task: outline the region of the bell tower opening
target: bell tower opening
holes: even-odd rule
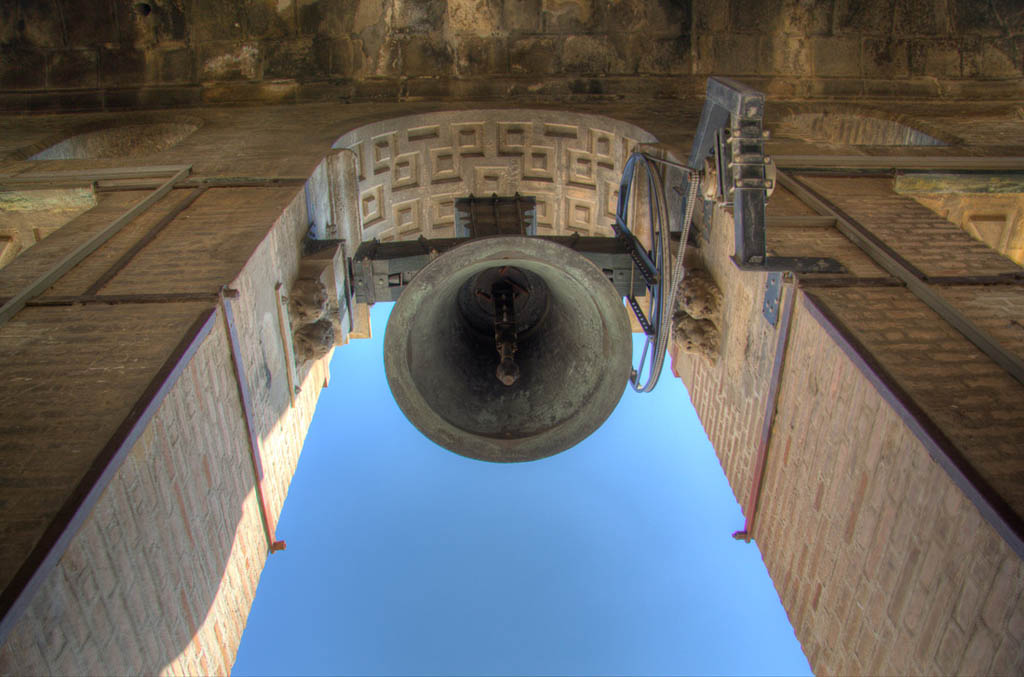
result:
[[[443,447],[472,458],[501,462],[536,460],[570,448],[596,430],[616,406],[631,372],[630,326],[621,296],[632,291],[632,262],[617,271],[599,242],[612,243],[622,174],[632,153],[643,144],[650,148],[657,138],[632,124],[592,115],[522,110],[479,110],[418,115],[375,123],[347,133],[335,143],[340,200],[359,207],[344,214],[344,223],[313,225],[314,237],[342,236],[351,257],[356,302],[398,301],[389,321],[385,343],[385,366],[391,390],[405,415],[426,436]]]

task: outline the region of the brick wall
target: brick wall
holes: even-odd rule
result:
[[[170,391],[85,522],[0,651],[0,674],[229,674],[268,550],[253,484],[254,475],[223,316],[218,311],[213,328]],[[309,371],[305,391],[289,421],[299,434],[263,446],[266,472],[273,485],[280,483],[278,458],[296,458],[327,368],[322,361]],[[274,520],[280,509],[279,501],[274,506]]]
[[[702,230],[709,238],[700,240],[700,265],[706,269],[723,292],[721,354],[716,363],[681,353],[673,345],[672,362],[674,371],[682,378],[698,415],[726,473],[737,499],[746,511],[762,426],[777,343],[777,330],[760,313],[767,276],[761,272],[737,275],[728,254],[732,245],[731,213],[716,207],[711,222],[702,222]]]
[[[53,566],[41,580],[0,650],[0,674],[126,674],[131,673],[228,674],[269,548],[225,318],[215,294],[224,284],[240,291],[232,303],[241,349],[244,379],[252,394],[256,437],[262,456],[266,521],[272,534],[321,388],[327,382],[327,358],[300,367],[294,405],[289,397],[274,282],[294,280],[308,220],[302,187],[270,188],[209,188],[99,290],[102,295],[150,293],[165,302],[41,306],[25,309],[0,328],[0,349],[20,366],[6,365],[0,403],[4,411],[4,531],[8,538],[0,570],[6,584],[24,573],[40,536],[46,539],[81,494],[93,485],[111,441],[156,390],[155,411],[122,458],[115,453],[112,477]],[[5,297],[146,195],[144,191],[106,193],[104,200],[3,271],[0,292]],[[119,257],[195,190],[174,190],[61,279],[42,299],[51,301],[83,294]],[[177,349],[196,317],[207,318],[195,348],[173,369]],[[208,300],[181,301],[181,293],[208,294]]]
[[[298,274],[302,243],[309,225],[304,193],[291,190],[292,198],[277,216],[272,227],[252,253],[245,267],[231,284],[242,295],[234,305],[242,359],[253,403],[254,431],[261,448],[265,475],[264,493],[272,520],[276,523],[284,502],[321,389],[326,382],[331,354],[310,364],[299,365],[297,374],[299,390],[293,407],[288,390],[287,366],[278,323],[278,281],[288,287]]]
[[[205,674],[228,672],[267,551],[253,488],[253,472],[222,318],[217,316],[215,326],[160,407],[56,567],[47,578],[0,652],[4,674],[122,674],[159,671],[165,666],[178,673]],[[222,575],[232,584],[222,586]]]
[[[1024,433],[1024,387],[906,289],[839,288],[815,291],[815,295],[840,318],[931,419],[952,441],[982,478],[1019,512],[1024,512],[1024,487],[1018,470]],[[997,307],[987,318],[997,324],[1007,325],[1010,314]],[[984,311],[974,304],[975,313]],[[1020,291],[1012,297],[1019,300]]]
[[[1024,564],[983,518],[874,387],[800,302],[794,318],[755,536],[785,608],[816,674],[1018,674],[1024,667]]]
[[[924,207],[912,198],[896,194],[892,188],[892,178],[841,178],[803,177],[802,180],[844,212],[850,215],[927,277],[979,275],[1018,274],[1022,268],[986,245],[968,236],[961,228]]]
[[[968,497],[993,494],[1019,516],[1024,510],[1020,474],[1024,387],[826,221],[807,222],[812,213],[790,193],[782,189],[769,205],[768,251],[775,255],[836,257],[848,270],[844,275],[798,275],[794,312],[781,372],[777,407],[766,431],[762,428],[776,334],[761,317],[765,274],[736,271],[727,257],[732,251],[732,214],[716,207],[710,223],[703,222],[699,256],[725,293],[722,349],[718,363],[676,352],[672,366],[682,377],[743,511],[801,644],[816,674],[1018,674],[1024,667],[1024,562],[988,518],[991,508]],[[895,193],[892,178],[800,177],[805,182],[914,266],[939,294],[1011,351],[1024,356],[1024,334],[1015,322],[1024,308],[1020,268],[912,199]],[[974,486],[967,490],[953,481],[941,444],[966,461]],[[750,504],[761,432],[769,437],[759,501]],[[1000,282],[981,285],[964,277],[976,275]],[[745,390],[737,386],[747,378],[756,382]],[[768,332],[759,341],[753,326]],[[730,361],[743,367],[729,374]],[[749,359],[763,353],[769,362]]]
[[[1019,264],[1024,265],[1024,196],[1019,193],[970,195],[920,192],[912,195],[922,204],[946,219],[959,225],[972,236]]]

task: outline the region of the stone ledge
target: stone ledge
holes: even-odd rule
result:
[[[459,78],[439,77],[298,80],[294,79],[222,82],[181,85],[67,90],[10,90],[0,92],[0,112],[22,113],[160,109],[205,106],[337,101],[351,102],[465,99],[492,100],[515,98],[520,101],[560,100],[655,99],[682,99],[704,95],[706,75],[627,75],[550,77],[541,78],[508,76]],[[871,98],[881,100],[1006,101],[1024,99],[1024,78],[992,80],[940,80],[929,77],[912,77],[895,80],[856,78],[810,78],[749,75],[739,79],[774,98],[796,100]]]

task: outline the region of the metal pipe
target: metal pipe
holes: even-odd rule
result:
[[[221,296],[221,304],[224,312],[225,328],[229,341],[234,374],[243,416],[245,420],[250,453],[254,474],[254,486],[261,519],[270,554],[286,548],[285,541],[276,539],[273,515],[268,511],[263,488],[263,470],[258,436],[256,435],[251,397],[249,392],[238,335],[234,321],[231,299],[232,295],[226,288]]]
[[[0,325],[5,323],[26,305],[28,301],[43,293],[67,272],[105,243],[129,223],[148,209],[173,189],[176,184],[190,173],[191,165],[168,168],[176,171],[172,176],[143,200],[116,219],[105,228],[74,249],[4,304],[0,309]]]

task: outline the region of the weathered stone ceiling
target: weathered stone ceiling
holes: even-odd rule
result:
[[[1024,6],[1017,0],[545,0],[35,0],[3,0],[0,11],[0,110],[47,110],[147,108],[223,102],[344,99],[554,97],[637,94],[667,96],[701,93],[707,74],[739,75],[774,95],[805,97],[880,97],[1020,98],[1024,48]]]

